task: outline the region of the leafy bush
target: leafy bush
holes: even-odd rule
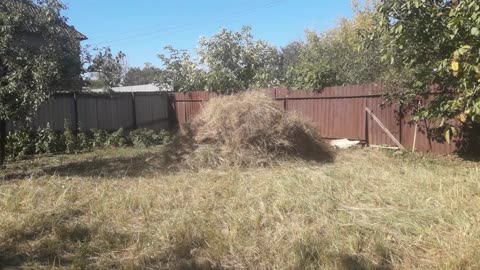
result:
[[[35,154],[35,132],[28,128],[20,128],[9,134],[7,138],[7,145],[6,143],[7,148],[6,150],[8,155],[15,159],[20,158],[18,159],[24,158],[29,155]]]
[[[105,146],[106,146],[107,139],[108,137],[108,133],[104,130],[93,129],[92,131],[93,133],[93,141],[92,146],[95,148],[101,148]]]
[[[125,132],[123,128],[121,128],[116,131],[112,133],[109,135],[108,136],[105,143],[105,146],[110,147],[123,147],[128,146],[129,142],[126,136],[125,137]]]
[[[161,130],[159,133],[159,134],[162,138],[162,143],[164,144],[168,143],[172,141],[172,135],[169,131],[165,130]]]
[[[77,146],[79,150],[87,150],[92,148],[93,144],[93,136],[91,132],[87,130],[85,130],[79,129],[77,136]]]
[[[73,153],[77,150],[78,146],[78,142],[77,137],[73,131],[70,122],[67,120],[65,120],[64,125],[64,130],[63,137],[65,145],[65,149],[66,153],[72,154]]]
[[[37,134],[37,139],[35,145],[35,153],[40,154],[46,153],[47,154],[52,154],[56,153],[63,152],[65,148],[65,144],[61,135],[60,135],[52,129],[49,122],[46,127],[42,129],[38,129]]]
[[[169,134],[167,137],[168,132],[164,131],[157,133],[155,131],[147,129],[139,129],[132,131],[129,136],[132,141],[133,145],[136,147],[148,147],[161,144],[164,143],[164,139],[169,138]]]
[[[90,150],[95,148],[112,147],[125,147],[133,144],[136,147],[148,147],[165,143],[171,141],[171,136],[169,132],[164,130],[158,133],[152,130],[146,129],[140,129],[130,132],[129,137],[123,127],[109,134],[107,131],[97,129],[87,130],[79,129],[76,135],[69,121],[64,121],[64,133],[54,131],[48,122],[45,128],[39,128],[36,132],[27,128],[20,128],[10,134],[7,139],[7,154],[13,158],[23,158],[29,155],[38,154],[52,154],[65,153],[72,154],[78,151]]]

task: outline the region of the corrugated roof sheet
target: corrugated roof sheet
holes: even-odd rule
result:
[[[127,86],[118,87],[114,87],[112,88],[113,92],[119,93],[132,92],[163,92],[170,91],[167,89],[160,89],[157,85],[153,84],[147,84],[147,85]],[[102,93],[106,91],[102,88],[98,88],[100,89],[94,89],[88,90],[89,92],[98,93]]]

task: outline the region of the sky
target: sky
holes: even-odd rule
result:
[[[160,63],[157,54],[162,53],[165,46],[170,45],[178,49],[187,49],[193,51],[198,45],[197,41],[200,36],[210,37],[223,28],[239,31],[243,25],[250,25],[255,38],[265,40],[276,46],[284,46],[291,42],[303,39],[305,29],[323,31],[333,27],[342,17],[352,17],[351,0],[196,0],[177,0],[173,1],[153,0],[64,0],[68,8],[64,13],[69,23],[89,38],[81,44],[96,47],[111,47],[114,52],[123,51],[127,56],[127,62],[130,67],[142,67],[147,61],[159,67]]]

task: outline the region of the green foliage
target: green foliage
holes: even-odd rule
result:
[[[21,127],[10,133],[7,139],[7,154],[12,159],[22,159],[28,156],[36,154],[62,154],[60,153],[73,154],[82,151],[89,151],[95,148],[114,147],[127,147],[132,145],[136,147],[149,147],[164,144],[170,142],[171,138],[171,134],[165,130],[158,132],[147,129],[141,129],[133,131],[127,137],[127,133],[122,127],[115,132],[109,133],[104,130],[85,130],[79,129],[76,135],[69,122],[65,120],[63,133],[54,131],[48,122],[45,128],[40,128],[36,131],[26,127]]]
[[[150,147],[155,145],[159,145],[164,143],[164,140],[170,140],[170,136],[168,132],[164,131],[160,133],[156,133],[155,131],[147,129],[138,129],[133,131],[131,131],[129,136],[132,142],[135,147]]]
[[[65,89],[76,90],[81,89],[82,79],[81,80],[82,65],[80,57],[80,46],[78,41],[64,30],[69,27],[66,23],[66,19],[61,13],[65,6],[58,0],[26,0],[22,1],[14,0],[1,0],[0,5],[0,126],[4,126],[6,121],[29,119],[52,92]],[[0,131],[0,167],[5,158],[4,143],[7,133]]]
[[[106,146],[107,138],[108,138],[108,134],[105,130],[93,129],[92,130],[93,137],[92,140],[92,146],[95,148],[101,148]]]
[[[129,143],[128,139],[125,135],[125,132],[123,128],[121,128],[116,131],[108,135],[108,136],[105,142],[105,146],[108,147],[124,147],[128,145]]]
[[[251,33],[251,27],[244,27],[238,32],[223,29],[218,33],[208,38],[200,38],[197,52],[200,57],[199,61],[193,60],[188,52],[184,50],[175,50],[170,46],[166,48],[169,52],[168,56],[160,55],[164,67],[160,82],[164,86],[170,86],[175,91],[188,91],[205,89],[218,92],[232,92],[247,89],[272,87],[281,85],[299,89],[320,89],[327,86],[347,84],[356,84],[380,80],[385,71],[385,64],[381,62],[380,41],[374,40],[365,45],[363,41],[370,31],[380,21],[380,16],[374,9],[376,0],[364,1],[364,6],[355,5],[354,17],[350,19],[342,19],[335,28],[320,34],[313,31],[306,31],[306,42],[293,42],[280,50],[264,41],[255,39]]]
[[[240,32],[235,32],[224,29],[210,38],[200,37],[198,53],[201,58],[201,63],[207,67],[206,82],[207,88],[214,91],[227,92],[252,88],[271,87],[279,84],[279,69],[280,57],[277,48],[261,40],[254,40],[250,27],[244,26]]]
[[[9,134],[7,138],[7,155],[11,156],[14,159],[21,159],[26,157],[35,153],[35,140],[36,142],[35,134],[32,130],[28,128],[22,127]]]
[[[161,69],[154,67],[151,63],[146,63],[142,69],[137,67],[131,68],[126,72],[123,85],[128,86],[140,85],[151,84],[157,82],[160,77],[162,72]]]
[[[335,85],[338,83],[337,74],[330,59],[333,55],[327,54],[325,46],[326,40],[319,37],[316,33],[307,31],[306,34],[307,38],[307,42],[302,45],[298,56],[292,64],[291,66],[287,67],[286,80],[286,84],[290,87],[301,89],[321,89],[327,86]]]
[[[171,142],[173,138],[171,133],[169,131],[165,130],[161,130],[159,133],[159,135],[160,135],[162,139],[162,143],[165,144],[169,143]]]
[[[285,80],[286,86],[299,89],[321,89],[327,86],[349,84],[358,84],[380,80],[385,69],[385,65],[380,61],[381,55],[378,47],[382,44],[378,41],[368,43],[365,47],[363,41],[370,29],[379,21],[379,17],[372,7],[376,5],[367,1],[363,7],[356,5],[353,19],[342,19],[334,29],[321,33],[306,30],[306,42],[293,42],[283,49]]]
[[[480,1],[476,0],[466,1],[431,1],[409,0],[391,0],[382,2],[377,9],[383,19],[376,30],[386,34],[381,38],[384,42],[383,52],[383,59],[388,62],[393,73],[387,81],[390,86],[390,97],[400,100],[405,106],[415,106],[417,119],[444,119],[440,122],[446,127],[446,137],[450,137],[455,134],[448,125],[448,119],[458,118],[463,122],[475,122],[480,123],[480,40],[479,36],[480,14]],[[427,96],[431,90],[437,91],[437,95],[431,96],[432,100],[424,105],[419,105],[418,100]]]
[[[93,146],[93,135],[90,131],[81,129],[78,132],[77,137],[77,141],[78,149],[81,150],[88,150],[92,148]]]
[[[209,38],[200,38],[197,52],[200,57],[198,61],[192,58],[187,50],[177,50],[170,46],[164,47],[169,53],[159,55],[164,67],[159,80],[159,84],[175,91],[209,90],[219,92],[229,92],[253,88],[270,87],[280,84],[280,55],[277,48],[261,40],[254,40],[250,27],[243,27],[239,33],[223,29],[218,33]]]
[[[52,129],[50,123],[47,123],[46,128],[41,128],[37,130],[37,139],[35,143],[35,153],[40,154],[53,154],[63,152],[65,148],[65,145],[62,136]]]
[[[101,89],[107,87],[107,85],[102,81],[97,79],[87,78],[85,80],[85,84],[88,89]]]
[[[71,124],[68,120],[65,120],[64,125],[64,131],[63,136],[65,147],[65,152],[69,154],[73,153],[77,150],[78,146],[78,141],[72,129]]]
[[[96,49],[97,53],[91,61],[91,65],[88,67],[88,71],[94,73],[96,78],[100,84],[104,85],[104,88],[107,92],[111,90],[111,88],[116,87],[121,85],[124,79],[127,69],[126,61],[125,59],[126,55],[121,51],[114,55],[109,47],[100,49]]]
[[[171,46],[167,46],[163,49],[168,50],[168,54],[160,54],[159,57],[162,62],[163,67],[158,78],[158,84],[163,88],[175,91],[182,91],[203,90],[205,87],[205,71],[199,68],[199,63],[191,58],[190,54],[185,50],[179,50],[175,49]]]
[[[63,32],[61,27],[66,23],[66,19],[60,14],[65,5],[56,0],[42,1],[28,0],[30,1],[2,0],[0,6],[0,120],[23,120],[31,115],[48,97],[51,92],[60,89],[79,89],[80,74],[81,66],[79,56],[80,52],[78,42]],[[31,34],[31,29],[37,29],[35,35]]]

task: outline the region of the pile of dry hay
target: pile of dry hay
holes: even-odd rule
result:
[[[202,110],[191,123],[183,128],[184,139],[187,135],[192,141],[193,148],[184,156],[183,160],[186,165],[193,168],[227,166],[270,165],[287,159],[298,158],[317,161],[332,161],[334,157],[331,147],[321,139],[312,125],[292,114],[279,109],[271,99],[261,92],[249,91],[243,93],[215,98],[206,103]]]

